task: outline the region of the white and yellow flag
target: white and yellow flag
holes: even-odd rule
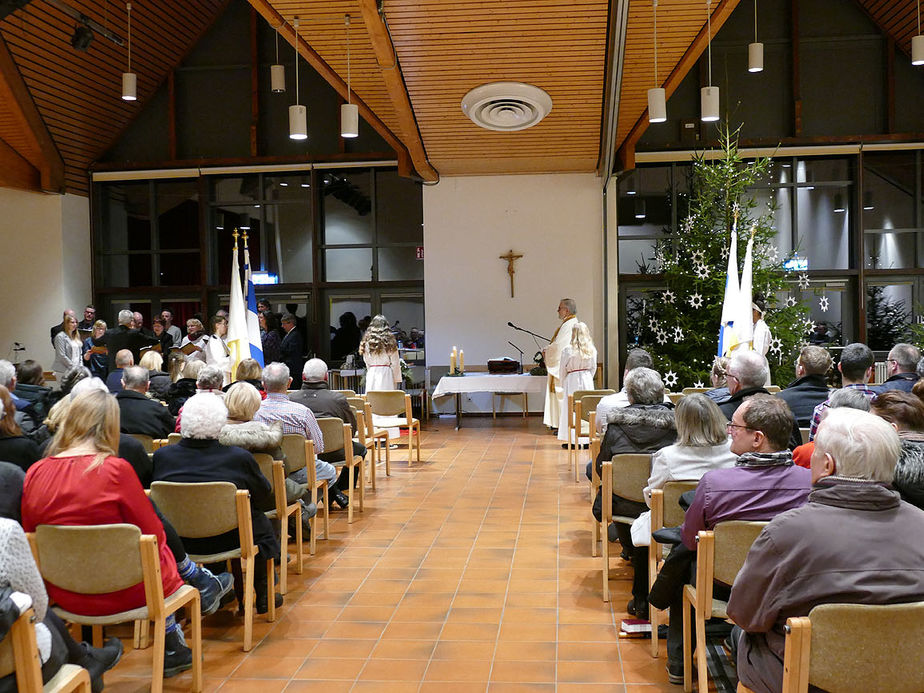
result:
[[[238,257],[238,233],[235,229],[232,269],[230,280],[230,292],[229,321],[227,339],[227,345],[230,351],[232,380],[234,378],[238,366],[242,360],[251,357],[251,350],[250,341],[248,336],[247,313],[242,291]]]

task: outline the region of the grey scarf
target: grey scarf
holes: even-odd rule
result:
[[[738,467],[756,467],[779,466],[791,466],[794,464],[790,450],[775,452],[749,452],[745,453],[739,457],[735,464]]]

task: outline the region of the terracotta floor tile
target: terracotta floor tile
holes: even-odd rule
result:
[[[627,687],[617,684],[587,684],[565,683],[559,682],[557,686],[558,693],[655,693],[661,689],[639,690],[635,690],[631,687]],[[675,685],[670,688],[663,689],[666,692],[677,693],[678,689]]]
[[[499,660],[494,662],[490,681],[509,682],[554,683],[556,676],[556,669],[555,662],[551,661],[542,662],[536,661]]]
[[[618,642],[618,636],[617,628],[613,625],[568,624],[561,624],[558,630],[558,639],[562,641],[574,641],[581,642],[586,641],[609,642]]]
[[[442,622],[446,620],[449,609],[448,604],[442,604],[434,606],[430,605],[414,603],[406,604],[402,603],[393,613],[392,622],[422,621],[435,621]],[[426,600],[420,599],[416,601],[422,602]]]
[[[499,607],[495,608],[487,607],[456,607],[454,606],[446,618],[446,623],[498,623],[501,619],[503,609]]]
[[[357,622],[337,621],[330,625],[325,635],[325,638],[332,638],[349,639],[353,638],[364,639],[372,639],[380,637],[387,623],[383,622]]]
[[[395,607],[391,606],[346,606],[336,617],[337,621],[356,622],[373,622],[380,621],[387,622],[395,611]]]
[[[425,681],[420,684],[419,693],[485,693],[487,684],[483,682],[479,683],[473,683],[455,682],[451,683],[439,682],[431,682]]]
[[[457,641],[441,640],[436,643],[436,647],[432,654],[432,659],[461,660],[491,660],[494,654],[495,643],[491,641]]]
[[[364,692],[373,693],[416,693],[420,683],[416,681],[411,682],[395,681],[369,680],[365,680],[359,679],[352,689],[352,693],[360,693]]]
[[[269,657],[280,656],[300,656],[305,657],[309,656],[320,640],[300,638],[285,639],[267,638],[258,644],[252,652],[252,654]],[[226,659],[230,658],[229,654],[221,656]],[[206,647],[206,658],[208,658],[208,647]],[[241,653],[243,658],[244,653]]]
[[[286,693],[349,693],[355,684],[352,680],[292,680],[285,689]],[[251,693],[261,693],[257,689]]]
[[[288,684],[288,680],[245,679],[229,679],[218,689],[224,693],[280,693],[285,690]]]
[[[436,644],[436,640],[382,639],[377,644],[371,655],[372,659],[402,659],[406,660],[413,659],[425,661],[429,660]]]
[[[246,657],[243,661],[235,670],[231,677],[235,678],[258,679],[262,678],[271,679],[290,679],[305,661],[305,657],[278,657],[274,656],[270,657],[252,654]]]
[[[367,660],[359,658],[351,659],[318,658],[310,657],[294,675],[295,679],[349,680],[353,682],[359,674]]]
[[[382,635],[382,639],[394,639],[417,640],[436,639],[444,625],[440,622],[396,622],[392,621],[386,628]]]
[[[553,623],[538,623],[534,624],[522,623],[503,623],[500,630],[499,640],[504,640],[527,641],[551,641],[555,640],[556,634],[556,625]]]
[[[556,642],[523,642],[502,640],[497,642],[495,654],[495,661],[554,661],[556,654]]]
[[[508,605],[503,612],[503,619],[505,623],[532,623],[555,624],[558,618],[558,610],[553,608],[537,608],[513,607]]]
[[[558,661],[557,677],[560,682],[583,683],[623,683],[623,676],[622,667],[618,660],[612,660],[601,662],[582,662]]]
[[[558,646],[558,659],[569,661],[602,661],[614,659],[619,655],[620,650],[615,643],[583,642],[560,642]],[[646,651],[649,660],[651,659],[650,654]]]
[[[363,658],[368,657],[376,645],[378,641],[373,639],[342,639],[326,638],[318,643],[311,653],[310,657],[331,658]]]
[[[523,683],[501,682],[491,682],[487,688],[488,693],[552,693],[557,690],[554,683]]]
[[[488,682],[492,662],[486,661],[431,660],[425,675],[425,681],[466,682]]]
[[[496,640],[498,629],[498,624],[455,623],[446,623],[439,636],[442,640]]]
[[[426,660],[404,659],[374,659],[368,661],[358,680],[371,681],[392,681],[419,682],[423,676],[428,664]]]

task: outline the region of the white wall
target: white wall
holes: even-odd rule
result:
[[[91,259],[89,221],[89,201],[85,198],[69,195],[61,196],[26,192],[0,188],[0,245],[3,262],[0,274],[0,313],[4,318],[0,323],[0,358],[16,360],[12,343],[19,342],[27,349],[17,357],[37,359],[48,371],[54,358],[49,336],[50,325],[60,322],[64,307],[74,308],[81,320],[83,307],[91,300]]]
[[[592,174],[444,177],[438,185],[423,188],[424,222],[427,366],[447,366],[452,345],[465,350],[466,365],[481,364],[495,356],[519,356],[507,343],[508,339],[524,350],[527,368],[537,348],[532,338],[506,326],[509,321],[550,338],[559,323],[556,312],[561,297],[575,298],[580,319],[588,323],[602,355],[603,286],[602,269],[602,206],[601,181]],[[515,298],[511,298],[506,262],[498,258],[511,250],[524,256],[515,263]],[[538,398],[530,403],[531,410],[542,406]]]

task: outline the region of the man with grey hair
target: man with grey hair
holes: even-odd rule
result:
[[[890,377],[876,389],[880,393],[895,389],[910,392],[912,388],[918,379],[916,368],[921,356],[920,350],[913,345],[906,343],[897,343],[890,351],[887,358],[887,371]]]
[[[765,357],[757,352],[740,350],[733,352],[726,371],[726,379],[730,395],[728,399],[718,405],[725,416],[729,420],[745,398],[758,393],[769,394],[764,387],[769,375],[769,366]]]
[[[263,371],[263,382],[266,396],[253,419],[268,424],[279,422],[284,434],[298,434],[313,441],[316,455],[316,473],[318,481],[327,480],[329,484],[329,494],[328,503],[335,502],[342,508],[347,508],[349,500],[335,481],[337,474],[334,466],[320,459],[319,455],[324,452],[323,438],[314,413],[304,405],[289,400],[288,388],[292,381],[287,364],[275,362],[266,366]],[[298,483],[308,483],[307,473],[302,470],[290,476]]]
[[[575,300],[568,298],[562,298],[558,306],[557,316],[561,322],[555,331],[549,345],[542,350],[548,375],[548,379],[543,417],[543,423],[555,432],[559,426],[562,394],[561,379],[559,370],[561,351],[571,343],[572,329],[577,322]]]
[[[15,368],[11,362],[4,359],[0,359],[0,384],[8,389],[12,400],[17,411],[21,411],[27,408],[31,402],[15,395],[14,390],[17,383],[16,372]]]
[[[132,311],[125,309],[118,312],[118,325],[114,328],[109,329],[101,336],[93,340],[94,345],[107,347],[110,357],[108,361],[109,374],[118,367],[114,362],[111,355],[116,354],[125,349],[131,352],[133,359],[132,363],[137,363],[140,359],[140,352],[143,347],[151,346],[158,341],[153,335],[149,337],[144,335],[138,330],[134,328],[134,316]]]
[[[810,427],[812,415],[816,406],[828,398],[829,390],[825,376],[833,364],[833,360],[827,350],[822,347],[814,345],[805,345],[801,350],[795,366],[796,379],[788,384],[777,396],[787,402],[795,417],[798,427]]]
[[[222,370],[215,366],[206,365],[201,367],[198,372],[195,391],[192,395],[203,393],[211,393],[216,395],[220,399],[224,399],[226,393],[222,389],[224,381],[224,374]],[[177,415],[173,432],[180,433],[182,429],[182,422],[183,408],[184,404],[179,410]]]
[[[653,369],[655,365],[650,354],[645,349],[637,348],[629,351],[625,363],[623,375],[623,387],[618,393],[604,396],[598,403],[595,415],[595,424],[598,434],[602,435],[606,429],[608,416],[612,410],[628,406],[629,401],[625,385],[626,379],[629,373],[636,368],[641,367]],[[670,403],[669,398],[665,393],[663,402]]]
[[[314,358],[307,361],[303,368],[301,389],[289,395],[290,401],[304,405],[317,417],[335,417],[350,425],[353,435],[356,435],[357,426],[356,419],[350,406],[343,394],[329,390],[327,364],[321,359]],[[332,463],[345,462],[344,450],[340,450],[320,455],[321,460]],[[366,449],[362,444],[353,440],[353,456],[365,457]],[[342,469],[338,487],[349,483]]]
[[[859,392],[869,400],[876,398],[876,391],[867,385],[873,376],[875,359],[873,353],[868,346],[862,343],[852,343],[843,348],[837,367],[841,374],[842,382],[842,389]],[[830,405],[830,398],[815,407],[811,418],[809,441],[814,440],[817,428],[827,409]]]
[[[815,605],[830,603],[891,604],[924,600],[924,545],[919,538],[924,534],[924,511],[901,501],[898,492],[889,487],[900,449],[899,437],[887,422],[867,412],[846,408],[831,409],[819,427],[811,462],[813,489],[807,504],[774,517],[753,544],[732,589],[726,613],[739,626],[733,632],[739,680],[756,693],[781,691],[786,619],[807,616]]]
[[[115,396],[120,410],[120,429],[122,433],[147,435],[155,439],[166,438],[174,429],[174,420],[164,404],[146,396],[149,386],[149,373],[147,369],[139,366],[130,366],[124,369],[122,376],[123,389]]]

